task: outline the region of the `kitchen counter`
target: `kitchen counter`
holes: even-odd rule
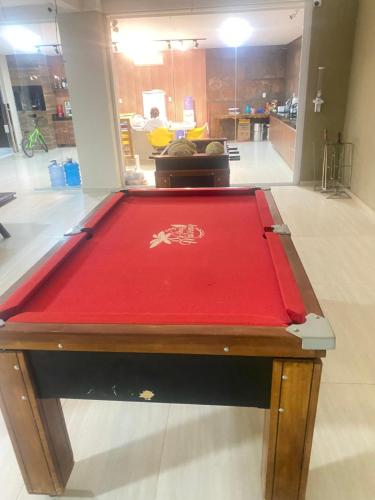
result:
[[[219,116],[218,119],[222,120],[227,119],[248,119],[252,120],[261,119],[268,119],[270,115],[268,114],[270,113],[256,113],[248,114],[242,113],[237,115],[233,114],[227,114]]]
[[[59,117],[58,115],[54,114],[52,116],[52,120],[55,121],[70,121],[72,120],[72,116],[67,116]]]
[[[290,118],[288,113],[277,113],[271,112],[270,116],[272,116],[280,120],[284,123],[288,125],[294,129],[296,129],[296,124],[297,118]]]
[[[71,117],[62,117],[64,118],[55,117],[58,119],[54,119],[54,125],[53,123],[55,133],[56,141],[58,146],[75,146],[75,138],[73,124]]]
[[[269,139],[272,145],[293,171],[294,165],[296,134],[296,127],[291,120],[284,116],[278,116],[277,114],[271,113],[270,120]]]
[[[219,130],[221,135],[228,138],[230,140],[234,140],[235,136],[235,128],[239,129],[238,126],[239,120],[249,120],[252,127],[253,127],[254,123],[269,123],[270,117],[270,113],[264,113],[248,114],[240,113],[242,114],[232,115],[226,114],[217,116],[215,120],[218,123],[214,127],[215,130]],[[252,132],[250,132],[250,136],[252,136]]]

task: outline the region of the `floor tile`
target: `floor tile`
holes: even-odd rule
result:
[[[336,337],[336,350],[327,352],[327,357],[324,361],[323,381],[339,383],[352,383],[375,384],[375,366],[373,358],[373,353],[375,349],[375,336],[373,332],[373,326],[375,322],[375,291],[373,287],[364,285],[348,292],[334,285],[316,285],[314,287],[325,315],[329,320]]]
[[[355,235],[375,235],[375,212],[368,207],[353,195],[351,199],[329,199],[324,195],[314,190],[310,187],[292,186],[285,186],[281,187],[273,186],[272,192],[282,216],[289,227],[293,236],[316,237]]]
[[[375,386],[363,386],[345,384],[341,385],[333,384],[323,384],[320,393],[320,398],[312,454],[306,500],[373,500],[375,496]]]
[[[1,491],[0,496],[2,500],[15,500],[24,488],[22,479],[13,449],[2,415],[0,410],[0,469]]]
[[[352,236],[329,236],[313,237],[291,236],[313,285],[325,285],[336,286],[338,290],[343,290],[346,294],[352,292],[353,300],[367,303],[375,297],[375,233]],[[361,294],[365,288],[374,290],[371,297]]]
[[[172,405],[164,446],[156,500],[228,500],[262,500],[260,468],[264,412],[259,409]]]
[[[78,500],[84,498],[93,498],[99,500],[118,500],[155,499],[162,449],[169,412],[169,405],[158,404],[86,401],[65,401],[63,406],[75,459],[75,465],[67,486],[66,495],[59,497]],[[24,488],[16,500],[31,499]],[[49,496],[40,495],[33,498],[48,500]]]

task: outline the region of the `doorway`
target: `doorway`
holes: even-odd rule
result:
[[[304,16],[304,8],[257,11],[248,11],[232,14],[225,13],[178,15],[153,17],[111,18],[113,48],[113,70],[119,113],[130,116],[134,115],[145,119],[142,103],[142,92],[154,89],[162,90],[165,94],[167,114],[170,108],[170,121],[182,123],[184,115],[184,97],[192,98],[196,128],[206,124],[210,138],[228,137],[230,147],[237,147],[239,154],[231,162],[231,184],[291,184],[297,180],[299,166],[295,160],[295,150],[301,130],[297,126],[298,106],[299,82]],[[246,19],[253,29],[253,33],[249,40],[235,48],[224,44],[220,38],[220,28],[227,18]],[[157,52],[162,59],[129,65],[130,57],[125,44],[133,38],[157,42]],[[199,69],[194,62],[198,57],[190,55],[198,52],[205,53]],[[165,68],[172,59],[173,67]],[[151,171],[147,178],[152,181],[153,176]],[[147,173],[152,167],[145,165]]]
[[[14,153],[12,134],[13,129],[10,120],[10,115],[6,105],[3,100],[2,92],[0,90],[0,158],[8,156]]]

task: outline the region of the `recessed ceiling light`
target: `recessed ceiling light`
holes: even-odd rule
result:
[[[219,30],[221,39],[227,46],[232,47],[238,47],[244,44],[250,37],[252,33],[253,29],[250,25],[245,19],[241,18],[234,18],[229,18],[225,21],[224,21]]]
[[[118,51],[122,52],[125,56],[129,58],[137,65],[144,65],[163,64],[163,56],[155,42],[147,38],[147,35],[140,33],[136,35],[129,33],[120,34],[121,40],[114,45]]]
[[[2,31],[2,37],[7,40],[14,50],[22,52],[27,52],[32,53],[37,51],[36,46],[41,43],[41,37],[32,31],[22,26],[5,26]]]

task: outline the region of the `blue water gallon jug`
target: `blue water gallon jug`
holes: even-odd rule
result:
[[[78,162],[73,161],[72,158],[68,158],[64,165],[65,174],[67,186],[80,186],[81,184],[81,179],[79,166]]]
[[[51,186],[53,188],[64,188],[66,184],[64,169],[63,165],[62,164],[58,164],[56,160],[52,160],[49,164],[48,169],[49,169],[49,173]]]

